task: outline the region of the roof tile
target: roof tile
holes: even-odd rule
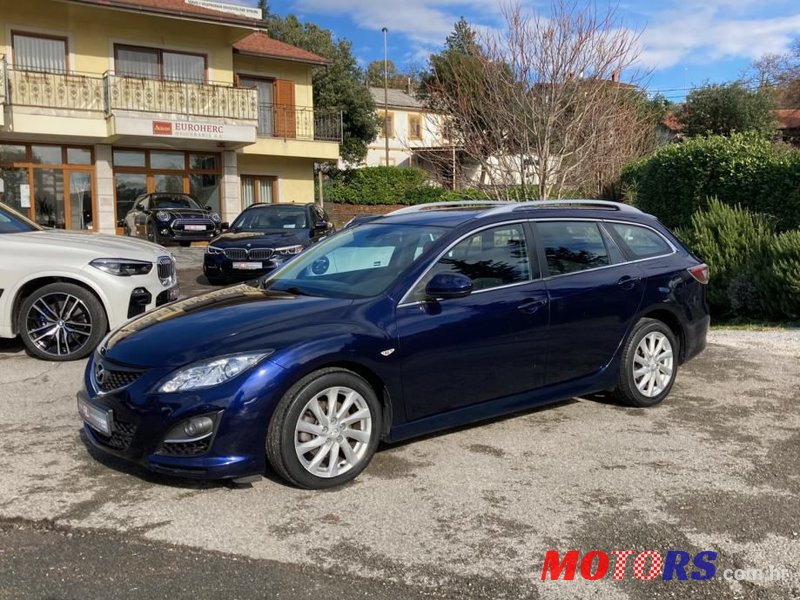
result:
[[[251,34],[237,42],[233,46],[236,51],[243,54],[301,62],[313,64],[324,65],[329,63],[330,61],[316,54],[271,38],[264,32],[259,31]]]

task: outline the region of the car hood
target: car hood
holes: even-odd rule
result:
[[[125,365],[143,367],[174,367],[221,355],[270,349],[278,350],[299,340],[301,327],[306,329],[309,323],[318,324],[341,319],[343,312],[352,304],[352,300],[293,295],[288,293],[263,290],[248,284],[242,284],[206,293],[161,307],[127,323],[111,334],[100,348],[100,353],[108,359]]]
[[[86,232],[77,232],[57,230],[47,230],[21,233],[9,234],[13,236],[12,241],[22,241],[29,242],[39,248],[51,247],[55,253],[73,252],[82,254],[92,258],[124,258],[152,260],[157,257],[170,254],[163,247],[146,241],[133,238]]]
[[[221,248],[232,247],[247,247],[248,244],[252,247],[270,248],[297,245],[306,245],[310,238],[308,230],[304,229],[298,229],[294,230],[282,230],[227,232],[219,236],[209,243]]]

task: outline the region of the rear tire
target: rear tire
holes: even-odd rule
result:
[[[148,223],[146,226],[146,236],[147,240],[153,243],[161,245],[161,241],[158,232],[156,231],[154,223]]]
[[[381,436],[382,407],[373,389],[363,378],[352,372],[341,368],[327,368],[312,373],[297,382],[283,397],[276,408],[268,428],[266,446],[268,460],[278,474],[290,483],[305,489],[323,489],[337,486],[352,480],[366,468],[377,448]]]
[[[100,342],[108,329],[108,320],[102,304],[91,292],[80,286],[68,283],[53,283],[36,290],[24,300],[20,309],[18,324],[18,330],[23,343],[30,354],[41,359],[53,361],[69,361],[83,358],[90,354]]]
[[[679,346],[674,334],[666,324],[655,319],[643,318],[635,325],[627,341],[622,355],[619,376],[613,395],[620,401],[633,407],[649,407],[660,403],[669,393],[675,380],[678,369],[677,357]]]

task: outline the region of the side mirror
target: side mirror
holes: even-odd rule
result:
[[[203,208],[207,211],[213,211],[213,207],[211,205],[207,205]]]
[[[121,227],[120,228],[124,227],[125,223],[124,220],[121,219],[117,221],[117,227]]]
[[[317,223],[316,221],[314,228],[317,230],[321,231],[325,231],[329,228],[331,224],[329,222],[325,221],[318,221]]]
[[[229,229],[230,228],[230,224],[227,222],[222,222],[220,225],[220,229],[224,231]]]
[[[459,298],[467,296],[473,291],[473,285],[471,280],[464,275],[448,273],[439,273],[433,277],[426,287],[426,297],[433,299],[446,299]]]

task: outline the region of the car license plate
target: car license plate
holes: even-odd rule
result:
[[[111,436],[111,424],[113,420],[112,411],[108,410],[103,410],[91,404],[79,394],[77,399],[79,412],[84,421],[94,429],[104,435]]]
[[[187,231],[205,231],[206,227],[203,225],[194,225],[188,224],[183,227]]]
[[[234,269],[245,270],[259,270],[263,268],[261,262],[233,262],[232,266]]]

